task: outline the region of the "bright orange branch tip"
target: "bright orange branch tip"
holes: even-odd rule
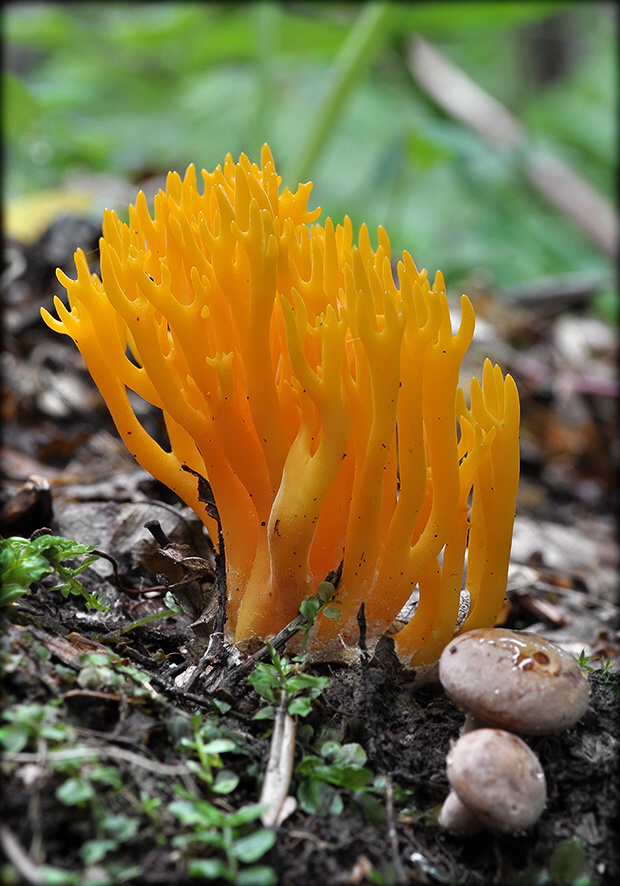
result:
[[[203,193],[198,189],[194,167],[168,175],[166,191],[155,196],[153,218],[140,192],[125,225],[114,212],[105,211],[100,249],[101,278],[91,274],[82,251],[76,251],[77,280],[58,274],[69,295],[70,311],[56,298],[57,319],[42,310],[46,324],[74,339],[127,447],[146,470],[172,489],[201,516],[215,539],[214,526],[199,502],[195,478],[181,469],[186,464],[210,481],[222,522],[227,564],[229,630],[236,639],[274,634],[296,615],[301,601],[344,560],[338,594],[343,614],[340,621],[318,620],[312,649],[326,653],[356,639],[358,608],[363,601],[370,633],[376,638],[388,627],[418,585],[421,599],[413,619],[395,638],[402,661],[420,665],[436,660],[455,630],[467,546],[466,586],[472,601],[465,629],[493,624],[504,598],[519,470],[519,401],[514,381],[486,360],[481,385],[473,379],[469,409],[457,384],[461,361],[473,335],[474,315],[470,300],[462,296],[460,328],[453,335],[443,279],[439,272],[432,286],[405,251],[393,273],[388,235],[379,227],[377,249],[373,251],[365,225],[354,244],[351,222],[312,224],[321,211],[306,208],[312,184],[282,190],[268,146],[263,147],[260,168],[243,154],[236,165],[230,156],[212,173],[202,172]],[[162,410],[170,442],[168,452],[148,435],[133,412],[128,390]]]

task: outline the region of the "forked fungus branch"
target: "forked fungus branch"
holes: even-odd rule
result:
[[[306,208],[312,184],[282,190],[269,148],[264,146],[259,167],[242,154],[237,164],[230,156],[211,173],[202,170],[203,192],[197,187],[195,168],[168,175],[166,191],[155,196],[153,218],[140,192],[125,225],[113,211],[105,211],[100,249],[101,277],[91,274],[82,251],[76,253],[77,280],[58,274],[69,295],[70,311],[56,299],[57,319],[42,311],[50,328],[73,337],[128,449],[148,472],[171,488],[200,515],[215,540],[214,526],[199,502],[195,477],[181,469],[185,464],[209,480],[221,518],[227,561],[228,629],[236,640],[251,636],[270,637],[296,616],[301,600],[315,592],[317,584],[343,562],[338,592],[343,618],[318,620],[312,649],[326,653],[356,639],[358,606],[364,601],[369,631],[377,637],[390,625],[417,585],[420,602],[412,620],[395,638],[400,659],[413,665],[434,662],[454,634],[467,547],[466,587],[471,597],[470,612],[461,630],[493,625],[504,598],[519,470],[519,401],[514,381],[486,360],[481,383],[472,379],[469,408],[458,384],[460,364],[474,332],[474,311],[468,298],[462,296],[460,326],[454,335],[441,273],[431,284],[406,251],[393,272],[388,235],[379,227],[376,252],[363,225],[355,244],[351,222],[313,224],[320,211]],[[162,411],[170,443],[164,449],[144,430],[131,406],[135,394]]]

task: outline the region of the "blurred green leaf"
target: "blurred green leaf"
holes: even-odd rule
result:
[[[311,203],[338,222],[348,213],[355,227],[366,221],[372,238],[379,223],[388,229],[394,256],[406,248],[420,267],[443,270],[450,287],[460,288],[481,268],[496,288],[551,273],[610,271],[610,263],[566,220],[543,202],[527,183],[519,156],[493,149],[459,123],[446,118],[413,83],[407,66],[409,37],[417,33],[429,39],[470,77],[521,119],[528,129],[528,147],[544,146],[566,161],[604,194],[614,193],[617,125],[615,110],[616,52],[610,5],[562,3],[441,3],[391,4],[387,30],[373,64],[356,66],[345,97],[331,121],[325,143],[309,173],[315,184]],[[256,161],[263,141],[270,144],[285,186],[297,187],[285,175],[306,137],[306,128],[330,88],[329,77],[366,4],[287,4],[265,0],[254,4],[122,3],[10,5],[5,12],[5,43],[10,85],[5,87],[6,191],[15,196],[58,185],[77,171],[92,170],[135,179],[176,168],[182,173],[190,162],[208,169],[243,151]],[[528,54],[531,29],[539,25],[568,40],[566,70],[554,82],[535,84]]]
[[[216,880],[221,878],[221,882],[230,881],[228,866],[220,859],[213,858],[209,859],[194,859],[189,862],[188,868],[188,872],[191,877],[202,877],[209,880]]]
[[[412,164],[413,168],[423,173],[443,162],[454,153],[441,139],[433,138],[431,133],[420,128],[410,131],[407,140],[407,154]]]
[[[454,2],[436,3],[399,4],[399,23],[401,28],[409,27],[430,37],[443,37],[452,35],[470,38],[474,34],[498,34],[528,22],[535,21],[569,7],[570,3],[548,2],[466,2],[462,3]]]
[[[12,142],[16,142],[36,124],[41,114],[41,106],[24,81],[11,73],[3,73],[3,82],[4,132],[7,139]]]
[[[252,863],[262,857],[274,844],[276,840],[276,833],[272,830],[260,829],[246,836],[238,838],[233,845],[231,854],[236,858],[245,863]]]
[[[56,796],[65,805],[83,807],[94,798],[94,789],[90,782],[85,778],[76,778],[69,778],[56,790]]]
[[[554,882],[572,881],[582,872],[585,867],[587,860],[587,855],[578,838],[572,837],[559,844],[554,850],[549,863],[549,875]]]

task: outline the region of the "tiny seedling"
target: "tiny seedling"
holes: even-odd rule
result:
[[[318,583],[316,595],[308,597],[300,604],[299,611],[305,620],[297,629],[302,633],[300,660],[305,656],[310,631],[320,614],[331,620],[337,620],[341,618],[341,614],[336,597],[336,589],[333,583],[325,580]]]
[[[266,643],[272,663],[258,663],[248,678],[249,683],[261,697],[270,703],[257,713],[253,719],[266,719],[274,716],[276,705],[282,705],[282,692],[287,700],[286,708],[289,715],[305,717],[310,713],[312,701],[319,696],[329,683],[329,679],[304,673],[307,662],[307,645],[310,631],[320,613],[330,619],[339,619],[341,615],[335,600],[335,587],[331,582],[323,581],[318,584],[317,595],[306,598],[299,607],[299,611],[304,621],[294,629],[302,633],[299,655],[293,657],[291,661],[280,655],[273,645]]]
[[[258,663],[253,672],[248,676],[248,681],[259,695],[269,703],[258,711],[253,719],[267,719],[274,716],[275,710],[281,699],[281,693],[285,694],[287,701],[286,707],[289,715],[305,717],[310,713],[313,700],[319,696],[329,683],[329,678],[303,673],[303,662],[297,660],[291,661],[281,656],[269,642],[267,645],[272,663]]]
[[[590,673],[599,672],[605,685],[609,684],[613,677],[616,677],[618,672],[614,670],[616,663],[602,653],[600,656],[594,655],[588,657],[583,649],[577,659],[580,666]],[[613,688],[616,694],[620,696],[620,683],[616,680]],[[592,662],[598,662],[599,666],[598,668],[592,666]]]
[[[164,603],[168,608],[157,612],[148,616],[145,616],[132,622],[116,632],[108,634],[106,637],[107,642],[118,641],[124,635],[140,627],[173,615],[184,615],[182,608],[176,602],[171,592],[167,592],[164,597]]]
[[[118,690],[122,689],[125,694],[133,700],[148,698],[158,702],[160,698],[150,683],[148,675],[132,664],[121,658],[113,652],[95,652],[93,653],[84,653],[80,658],[81,669],[77,681],[81,688],[95,690],[105,688]]]
[[[606,657],[605,654],[587,656],[583,649],[578,657],[579,666],[591,673],[599,670],[604,679],[604,682],[608,682],[615,664],[610,657]],[[599,665],[598,669],[592,666],[591,662],[598,662]]]
[[[107,788],[114,796],[122,790],[122,782],[118,769],[112,766],[105,766],[98,762],[83,760],[79,762],[67,760],[55,762],[54,767],[57,773],[63,773],[66,778],[56,791],[56,798],[66,806],[87,809],[95,829],[95,837],[84,841],[80,847],[80,854],[84,864],[89,865],[101,862],[109,852],[115,852],[121,844],[133,838],[139,829],[140,821],[138,817],[111,811],[106,801],[104,792]]]
[[[381,827],[385,822],[385,811],[381,798],[385,797],[387,781],[385,776],[375,775],[366,766],[367,758],[364,749],[356,742],[343,743],[333,738],[317,741],[313,750],[303,756],[295,769],[294,774],[297,785],[297,798],[300,806],[307,814],[339,814],[345,809],[345,798],[350,798],[349,808],[362,812],[368,820]],[[392,785],[392,795],[400,802],[404,801],[408,793]]]
[[[188,751],[198,759],[188,759],[187,764],[189,768],[193,770],[199,779],[207,785],[210,791],[217,794],[227,794],[231,792],[238,786],[239,776],[232,771],[224,768],[221,758],[221,754],[240,750],[237,742],[232,734],[217,725],[214,718],[205,719],[199,714],[195,714],[192,719],[192,738],[183,737],[180,741],[179,746],[183,751]]]
[[[274,719],[270,754],[260,799],[268,805],[268,813],[262,815],[262,823],[277,827],[294,808],[296,802],[287,796],[291,778],[297,783],[297,802],[307,814],[338,814],[344,810],[344,796],[349,796],[357,807],[362,809],[368,819],[382,824],[385,816],[380,799],[385,793],[384,777],[374,775],[365,765],[367,758],[362,746],[354,742],[342,744],[336,740],[318,740],[315,751],[303,754],[300,762],[294,767],[295,745],[295,717],[307,717],[312,709],[312,702],[329,686],[329,678],[304,673],[307,662],[306,645],[310,629],[321,612],[331,619],[341,615],[334,603],[335,588],[330,582],[322,582],[315,597],[307,598],[299,608],[306,621],[300,654],[290,660],[281,656],[272,645],[267,644],[271,662],[257,664],[248,681],[267,704],[255,714],[254,719]]]
[[[61,581],[49,590],[60,590],[65,599],[71,594],[84,597],[88,609],[94,608],[100,611],[107,611],[107,607],[100,597],[85,590],[77,576],[98,559],[100,554],[94,554],[94,546],[83,545],[73,540],[51,535],[41,535],[31,540],[15,536],[0,540],[0,605],[4,606],[10,604],[29,592],[31,585],[45,577],[56,573]],[[78,558],[85,558],[77,565],[64,565],[69,561],[73,561]]]
[[[44,704],[28,702],[7,709],[3,714],[4,724],[0,730],[0,745],[4,749],[7,761],[14,759],[28,746],[36,750],[43,760],[49,751],[48,759],[56,776],[62,779],[54,795],[63,805],[87,810],[94,832],[94,837],[83,842],[80,847],[80,856],[85,866],[103,861],[107,854],[118,849],[120,845],[134,837],[139,827],[139,818],[125,815],[109,808],[104,793],[107,789],[115,796],[122,790],[122,782],[118,769],[112,766],[103,766],[96,758],[96,750],[92,749],[92,757],[83,757],[75,750],[76,730],[62,719],[62,711],[55,702]],[[61,754],[63,749],[71,748],[73,756],[69,758]],[[58,882],[70,882],[70,878],[65,881],[64,872]],[[59,756],[53,756],[57,747],[60,751]],[[50,872],[51,883],[54,875]]]
[[[231,812],[225,811],[206,801],[197,798],[184,788],[178,785],[177,793],[181,799],[174,801],[169,808],[190,831],[172,839],[173,845],[180,847],[193,847],[208,857],[191,858],[188,867],[189,876],[211,880],[233,883],[237,886],[275,886],[277,878],[271,867],[254,864],[276,843],[275,831],[265,828],[249,830],[248,826],[260,818],[265,806],[259,804],[251,804]]]
[[[304,657],[292,662],[280,656],[272,644],[267,644],[272,663],[258,663],[247,681],[269,704],[258,711],[254,719],[273,718],[274,722],[269,755],[261,792],[260,800],[266,807],[261,817],[262,823],[269,827],[277,827],[295,808],[295,800],[288,796],[295,755],[296,727],[295,717],[305,717],[311,712],[313,700],[318,697],[328,684],[328,678],[303,673]]]
[[[3,724],[0,728],[0,745],[7,754],[19,753],[29,746],[36,750],[43,741],[49,744],[50,749],[74,743],[76,739],[76,730],[62,720],[59,699],[44,704],[37,702],[27,702],[7,708],[2,714]]]

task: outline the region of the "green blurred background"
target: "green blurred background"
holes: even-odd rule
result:
[[[268,141],[284,184],[295,188],[300,176],[315,183],[311,203],[338,222],[347,213],[355,225],[386,226],[395,253],[408,249],[419,266],[442,269],[452,290],[476,279],[497,290],[550,274],[590,274],[610,279],[613,260],[534,190],[523,171],[527,151],[544,148],[565,162],[610,201],[615,191],[617,37],[615,3],[404,3],[400,4],[280,3],[93,3],[4,4],[4,67],[5,201],[90,179],[94,192],[101,173],[129,183],[135,191],[142,181],[173,168],[183,172],[190,161],[209,169],[242,151],[259,163],[261,143]],[[519,119],[527,131],[518,149],[497,148],[441,110],[413,79],[408,62],[413,35],[422,36]]]

